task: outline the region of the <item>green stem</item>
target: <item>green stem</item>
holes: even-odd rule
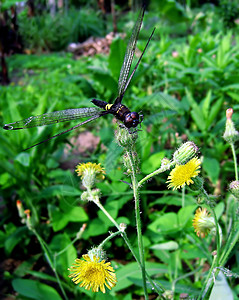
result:
[[[80,239],[84,231],[85,227],[84,225],[83,225],[80,230],[77,234],[75,238],[71,241],[72,242],[68,244],[64,249],[59,252],[54,254],[54,257],[56,257],[62,254],[72,245],[79,239]]]
[[[120,229],[120,227],[117,223],[105,209],[101,204],[99,201],[94,201],[94,202],[102,211],[110,220],[113,224],[114,224],[119,231],[117,232],[113,235],[119,234],[119,232],[120,231],[121,234],[125,241],[134,258],[141,268],[141,263],[137,255],[134,250],[134,249],[129,240],[126,233],[121,230],[121,231],[119,229]],[[164,287],[159,283],[155,284],[153,280],[152,280],[150,276],[146,271],[146,276],[148,280],[156,292],[160,295],[165,291]],[[105,240],[103,243],[104,243],[107,241]],[[109,237],[112,238],[112,236]],[[159,285],[160,289],[158,287]]]
[[[217,253],[216,258],[217,256],[216,262],[218,267],[219,258],[220,258],[221,242],[220,234],[219,230],[219,226],[216,214],[214,208],[211,207],[211,210],[213,214],[214,222],[215,220],[216,230],[216,237],[217,249]]]
[[[215,222],[216,232],[216,236],[217,252],[217,256],[216,254],[217,260],[216,258],[217,265],[219,260],[220,255],[221,245],[221,239],[220,235],[219,226],[216,214],[214,209],[211,205],[210,208],[210,209],[213,215],[213,217]],[[201,190],[205,196],[208,200],[209,201],[210,201],[209,197],[207,193],[203,187],[202,190]]]
[[[175,162],[171,162],[171,163],[167,165],[160,168],[146,176],[142,179],[139,181],[138,186],[142,186],[146,181],[150,179],[154,176],[164,172],[169,169],[174,165],[175,165]]]
[[[116,227],[119,231],[121,231],[120,228],[120,227],[116,221],[114,219],[105,209],[102,205],[99,200],[98,201],[94,201],[94,202],[102,211],[108,218]]]
[[[229,238],[230,244],[229,242],[228,249],[222,255],[220,259],[220,266],[224,266],[228,257],[235,245],[238,241],[239,237],[239,232],[238,228],[239,224],[239,221],[235,222],[234,230],[232,230]]]
[[[214,268],[219,266],[220,252],[221,239],[220,236],[219,226],[217,218],[215,211],[213,207],[210,207],[211,212],[212,212],[215,223],[216,231],[216,238],[217,248],[216,255],[215,255],[210,269],[207,277],[204,283],[199,296],[198,299],[203,299],[213,282],[212,279],[212,273],[214,270]],[[208,195],[206,191],[203,188],[202,191],[208,200],[210,200]],[[216,277],[219,271],[220,270],[216,271],[215,276]]]
[[[65,300],[66,299],[67,300],[68,298],[62,285],[61,281],[59,277],[56,269],[52,260],[50,252],[48,248],[48,247],[44,241],[35,229],[31,228],[33,229],[31,229],[36,236],[47,258],[47,260],[54,273],[57,280],[57,281]]]
[[[234,161],[235,174],[235,178],[238,182],[238,173],[237,164],[237,160],[235,150],[234,143],[229,144],[231,145],[232,152]]]
[[[144,257],[144,253],[143,242],[141,225],[140,212],[139,196],[138,187],[138,182],[136,176],[133,156],[131,151],[127,151],[131,166],[131,175],[132,187],[134,195],[135,205],[136,227],[137,229],[138,243],[139,253],[141,265],[141,270],[142,276],[143,286],[145,297],[146,300],[148,299],[148,295],[146,283],[145,263]]]
[[[198,297],[199,300],[204,299],[205,296],[213,281],[211,280],[212,278],[212,273],[215,267],[216,267],[217,255],[216,256],[215,255],[211,266],[206,279],[204,282],[203,286]],[[209,281],[210,279],[210,283]]]
[[[182,189],[182,207],[185,207],[185,185]]]
[[[122,231],[118,230],[120,231],[118,231],[114,233],[110,233],[110,235],[104,240],[103,241],[101,244],[99,244],[98,248],[103,248],[103,245],[109,241],[111,239],[118,235],[122,235]]]
[[[159,283],[155,284],[153,280],[152,280],[150,276],[146,271],[146,276],[148,280],[156,292],[160,295],[165,291],[165,288]],[[128,238],[126,233],[124,232],[123,231],[122,235],[127,245],[135,259],[138,264],[141,265],[141,264],[138,257],[137,256]],[[158,290],[158,285],[161,288],[159,289]]]

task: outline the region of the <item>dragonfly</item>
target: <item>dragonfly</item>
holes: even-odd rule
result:
[[[120,73],[118,83],[118,94],[114,102],[112,103],[96,99],[90,100],[96,107],[87,107],[83,108],[69,109],[42,114],[43,115],[31,116],[26,119],[4,125],[2,129],[9,130],[29,129],[29,128],[47,125],[89,117],[88,119],[70,128],[32,146],[26,149],[27,150],[75,129],[108,114],[114,115],[117,120],[121,121],[121,125],[130,131],[130,128],[136,128],[143,120],[143,115],[136,112],[131,112],[129,108],[122,103],[124,95],[137,69],[154,33],[156,28],[154,28],[134,68],[130,75],[130,71],[136,47],[137,42],[145,11],[145,7],[142,7],[134,27],[126,49],[126,51]]]

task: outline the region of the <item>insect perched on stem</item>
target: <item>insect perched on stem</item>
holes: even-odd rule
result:
[[[128,129],[137,127],[143,120],[143,116],[136,112],[131,112],[129,108],[125,106],[122,102],[125,92],[133,77],[153,35],[156,28],[154,28],[141,55],[138,60],[131,74],[129,75],[132,62],[136,47],[137,40],[144,16],[145,8],[143,7],[140,12],[129,41],[127,47],[118,82],[118,95],[113,104],[111,104],[105,101],[94,99],[91,101],[96,107],[69,109],[47,113],[36,116],[32,116],[26,119],[4,125],[2,129],[9,130],[15,130],[24,129],[67,121],[88,117],[90,118],[60,133],[53,136],[30,147],[24,150],[29,149],[70,131],[75,129],[96,119],[108,114],[114,115],[118,120],[122,122],[122,125]]]

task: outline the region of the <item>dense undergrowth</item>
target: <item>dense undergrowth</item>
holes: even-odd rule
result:
[[[137,248],[132,193],[127,183],[129,179],[121,163],[122,151],[114,139],[115,124],[111,116],[105,116],[75,131],[25,152],[24,149],[73,125],[78,122],[11,132],[0,132],[0,176],[2,207],[1,230],[1,254],[3,258],[4,279],[3,295],[12,294],[16,291],[26,299],[29,286],[33,292],[30,298],[39,299],[35,291],[40,287],[42,295],[53,295],[57,300],[61,293],[40,244],[18,215],[16,201],[20,199],[25,208],[30,209],[34,226],[54,255],[56,268],[69,299],[83,298],[106,299],[102,296],[77,287],[70,282],[68,268],[78,256],[107,237],[108,231],[113,230],[112,225],[92,203],[85,203],[80,200],[82,191],[79,187],[79,181],[73,171],[77,163],[90,161],[101,164],[106,170],[105,180],[97,185],[101,192],[103,205],[118,222],[127,224],[127,234],[133,246]],[[144,118],[136,147],[141,163],[141,172],[138,176],[139,180],[160,167],[162,158],[169,158],[184,141],[191,140],[198,146],[203,157],[201,171],[207,190],[215,198],[215,208],[225,243],[232,221],[232,196],[228,191],[228,184],[235,179],[235,174],[230,145],[222,138],[226,123],[225,110],[231,106],[234,110],[233,119],[238,130],[239,84],[239,47],[238,28],[228,29],[217,18],[222,18],[218,8],[209,5],[183,12],[173,7],[175,14],[168,13],[172,20],[152,11],[147,12],[137,47],[142,51],[153,26],[157,26],[155,35],[124,97],[124,103],[133,111],[142,111]],[[115,38],[112,43],[109,56],[82,57],[76,61],[71,54],[64,52],[9,56],[7,60],[10,72],[11,84],[0,88],[1,101],[0,106],[2,124],[23,119],[30,116],[63,109],[93,106],[89,100],[95,98],[112,102],[117,94],[117,82],[127,43],[120,38]],[[197,193],[191,191],[185,193],[185,204],[182,208],[182,192],[167,190],[167,173],[156,177],[143,186],[140,199],[143,236],[145,251],[146,269],[168,290],[174,289],[175,299],[179,299],[179,294],[186,293],[193,299],[197,297],[212,259],[215,241],[214,235],[210,235],[204,239],[197,237],[192,226],[193,213],[198,205]],[[117,285],[106,295],[107,299],[138,299],[142,293],[141,274],[123,239],[116,237],[104,245],[112,265],[116,269]],[[231,272],[238,273],[238,248],[234,247],[226,265]],[[130,33],[132,14],[125,14],[119,28]],[[29,33],[24,37],[31,47],[38,50],[48,48],[38,44],[39,39],[31,40]],[[227,278],[235,300],[239,293],[234,276]],[[81,239],[71,244],[83,223],[87,224]],[[48,32],[49,24],[41,29]],[[27,24],[22,20],[22,29]],[[65,44],[71,41],[60,39]],[[66,247],[66,252],[59,253]]]

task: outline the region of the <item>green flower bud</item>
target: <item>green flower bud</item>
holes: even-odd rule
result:
[[[226,126],[225,131],[223,137],[229,144],[233,143],[239,139],[239,133],[235,128],[234,124],[232,120],[233,109],[232,108],[228,108],[230,109],[227,109],[226,114],[227,119],[226,122]]]
[[[189,186],[189,190],[190,189],[193,191],[197,191],[202,189],[203,187],[204,181],[202,177],[196,176],[198,177],[196,177],[192,179],[194,183]]]
[[[130,132],[126,129],[121,127],[118,127],[115,133],[115,136],[117,141],[119,145],[119,146],[123,147],[127,149],[131,148],[134,144],[138,136],[137,131],[136,131],[133,133],[128,133]]]
[[[239,198],[239,181],[237,180],[232,182],[231,182],[229,186],[229,190],[238,200]]]
[[[126,172],[129,176],[132,172],[132,167],[129,155],[127,154],[129,153],[125,153],[123,156],[123,162],[126,169]],[[140,172],[139,171],[139,162],[140,162],[138,157],[137,152],[132,152],[132,162],[134,166],[133,166],[135,169],[136,173]]]
[[[178,165],[183,165],[187,163],[189,161],[196,155],[199,150],[197,146],[193,142],[189,141],[185,143],[174,153],[173,158],[174,162]]]
[[[88,191],[87,193],[86,191],[82,193],[81,196],[81,200],[84,201],[88,201],[89,197]]]
[[[161,166],[162,168],[169,169],[170,167],[170,160],[168,158],[164,157],[161,161]]]
[[[100,261],[108,259],[107,258],[106,253],[102,248],[94,247],[90,250],[89,250],[87,254],[88,254],[92,261],[93,261],[94,255],[96,258],[100,258],[99,262]]]

